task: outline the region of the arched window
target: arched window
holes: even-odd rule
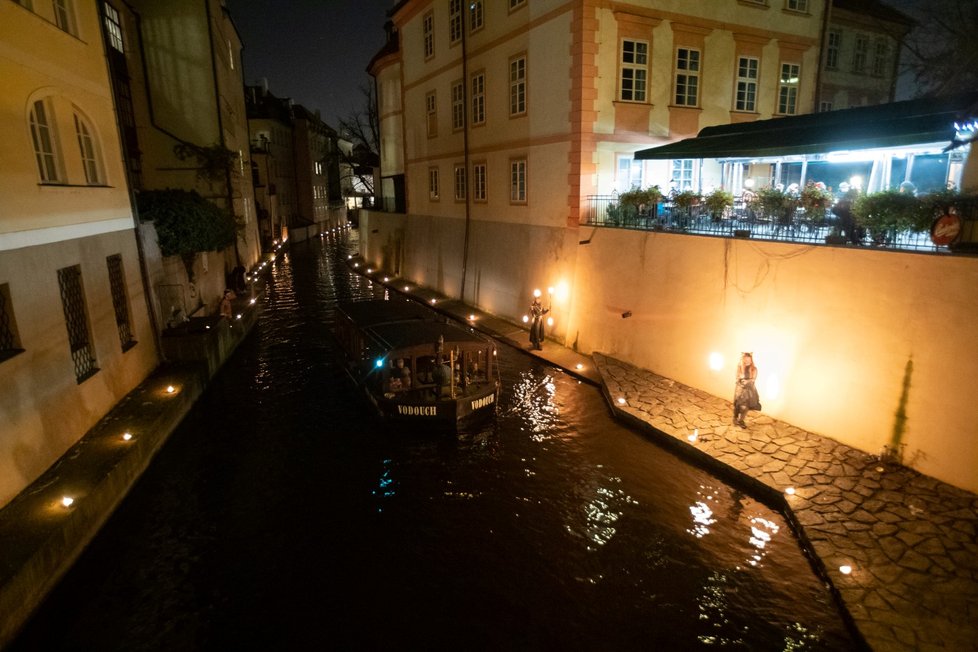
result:
[[[103,176],[97,141],[94,137],[94,131],[85,118],[76,111],[74,115],[74,124],[87,185],[104,185],[105,181]]]
[[[42,183],[63,183],[63,166],[59,156],[56,132],[54,126],[54,118],[50,103],[46,98],[34,102],[31,108],[29,119],[31,135],[40,178]]]

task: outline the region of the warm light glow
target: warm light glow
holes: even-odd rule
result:
[[[474,321],[476,318],[477,317],[473,314],[470,314],[468,318],[470,321]]]
[[[554,293],[554,298],[560,303],[565,302],[569,296],[569,286],[566,282],[562,281],[556,285]]]
[[[348,256],[348,260],[352,259],[353,257],[353,255],[351,254],[349,255]]]
[[[358,268],[360,264],[355,262],[353,266],[355,267],[353,268]]]
[[[539,298],[541,295],[542,294],[540,289],[538,288],[533,290],[533,296],[537,298]]]
[[[368,267],[366,270],[366,273],[369,274],[373,273],[373,269]]]
[[[236,315],[236,319],[239,320],[241,319],[242,315],[240,313]]]
[[[724,363],[724,358],[722,354],[718,352],[712,352],[709,356],[709,368],[714,371],[718,371],[723,369]]]
[[[554,321],[552,317],[548,317],[546,322],[549,327],[552,327],[554,323]]]
[[[550,295],[552,297],[555,291],[554,287],[553,286],[549,286],[551,287],[548,287],[548,295]]]
[[[584,367],[583,364],[579,363],[575,366],[578,371],[583,370]]]
[[[251,298],[249,302],[250,305],[254,305],[256,303],[256,299],[255,298]]]
[[[860,175],[855,175],[850,178],[849,182],[851,187],[857,189],[861,189],[863,184],[863,179]]]
[[[851,566],[849,565],[842,565],[838,568],[840,572],[845,575],[849,575],[852,571],[853,570]]]
[[[522,320],[524,323],[528,323],[529,321],[529,316],[527,315],[523,315]]]
[[[387,276],[386,275],[383,279],[384,283],[389,282],[389,277]]]
[[[796,491],[794,487],[787,487],[785,490],[785,494],[789,495],[793,495],[797,492]]]
[[[778,398],[780,393],[780,383],[777,374],[769,374],[765,380],[763,396],[767,399],[772,401]]]
[[[754,179],[749,178],[744,180],[744,186],[747,188],[753,188],[755,184],[755,183]]]
[[[129,441],[133,438],[131,433],[127,431],[128,432],[123,433],[122,438],[125,441]]]
[[[619,397],[617,400],[618,404],[621,405],[625,405],[626,403],[626,399],[623,397]]]
[[[175,392],[176,391],[174,386],[170,385],[168,385],[166,389],[166,393],[171,394]]]
[[[698,428],[695,428],[693,433],[687,437],[690,442],[695,442],[698,438]]]
[[[404,286],[404,290],[405,292],[409,292],[410,290],[410,286]]]
[[[430,301],[431,304],[434,305],[436,304],[437,300],[434,298],[433,297]]]
[[[73,504],[74,500],[72,497],[68,496],[63,496],[61,500],[61,504],[65,507],[69,507]]]

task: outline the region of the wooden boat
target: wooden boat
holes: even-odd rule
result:
[[[408,299],[358,301],[341,304],[337,308],[334,331],[347,360],[347,369],[356,382],[363,387],[370,401],[382,416],[390,420],[415,424],[467,427],[495,416],[500,387],[494,342],[470,328],[440,319],[427,307]]]

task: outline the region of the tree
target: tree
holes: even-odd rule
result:
[[[340,137],[352,144],[351,148],[339,147],[341,178],[347,181],[348,186],[357,185],[370,195],[375,194],[373,171],[379,165],[380,137],[380,130],[378,109],[373,85],[365,84],[360,86],[362,105],[353,109],[345,119],[340,119]]]
[[[906,11],[916,20],[916,26],[903,42],[904,54],[900,65],[904,73],[912,77],[917,87],[916,95],[923,96],[946,95],[978,88],[978,3],[971,0],[929,0],[916,3]]]

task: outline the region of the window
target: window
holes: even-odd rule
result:
[[[436,91],[433,91],[426,94],[425,100],[426,108],[426,125],[427,135],[429,138],[437,135]]]
[[[104,180],[101,173],[101,166],[95,141],[92,135],[92,129],[79,114],[74,113],[74,123],[87,185],[104,185]]]
[[[478,73],[472,77],[472,96],[471,100],[472,112],[472,123],[475,125],[483,124],[486,120],[485,111],[485,73]]]
[[[647,95],[648,49],[648,42],[625,39],[622,43],[620,74],[620,97],[621,101],[645,102]]]
[[[473,165],[473,175],[474,185],[473,190],[474,200],[483,202],[487,201],[487,169],[485,163],[478,163]]]
[[[698,94],[700,63],[700,52],[694,49],[680,48],[677,50],[676,67],[676,81],[675,104],[681,106],[698,106]]]
[[[509,0],[509,7],[510,11],[523,7],[526,3],[526,0]]]
[[[527,162],[524,158],[511,161],[511,191],[510,198],[511,202],[520,203],[525,203],[527,196],[526,176]]]
[[[52,0],[52,4],[54,13],[55,23],[59,28],[66,32],[73,34],[74,30],[70,4],[70,0]]]
[[[8,284],[0,284],[0,361],[7,359],[23,351],[21,347],[12,308],[12,304]]]
[[[756,102],[759,60],[753,57],[740,57],[738,61],[738,66],[735,105],[735,110],[742,111],[752,112],[756,110]]]
[[[777,112],[781,114],[792,115],[797,112],[797,97],[799,85],[800,69],[800,64],[781,63],[781,74],[779,83],[778,102],[778,108]]]
[[[808,12],[808,0],[787,0],[786,5],[787,9],[802,12]]]
[[[71,354],[74,365],[77,382],[80,383],[98,372],[91,339],[82,285],[80,264],[58,270],[58,277]]]
[[[136,344],[132,334],[124,272],[121,255],[117,254],[106,257],[110,283],[110,288],[119,336],[123,352],[126,351]]]
[[[884,38],[877,38],[875,42],[874,59],[873,58],[872,74],[875,76],[883,76],[886,74],[889,51],[888,44]]]
[[[642,160],[635,160],[633,156],[630,155],[626,156],[619,156],[617,170],[616,190],[621,193],[642,187],[644,167]]]
[[[454,44],[460,41],[462,37],[462,0],[450,0],[449,7],[449,35],[450,43]]]
[[[833,102],[829,101],[821,101],[819,104],[819,112],[824,112],[833,110]]]
[[[33,10],[33,8],[31,0],[14,0],[15,3],[20,5],[24,7],[29,10]]]
[[[464,201],[466,198],[466,171],[464,166],[460,165],[456,165],[454,169],[454,196],[456,201]]]
[[[439,171],[437,167],[431,167],[428,172],[429,188],[429,199],[434,200],[439,200]]]
[[[464,82],[462,80],[453,83],[451,91],[452,101],[452,126],[453,130],[459,130],[464,128],[465,124]]]
[[[63,181],[61,174],[61,165],[58,154],[55,134],[50,116],[51,112],[49,104],[46,100],[39,100],[33,103],[29,118],[31,134],[40,177],[42,183],[59,183]]]
[[[433,13],[429,11],[422,17],[423,45],[425,59],[433,57],[434,52]]]
[[[694,189],[694,161],[689,158],[684,160],[673,160],[671,185],[675,191],[685,191]]]
[[[121,23],[118,11],[111,5],[107,3],[103,3],[105,29],[110,46],[120,52],[124,52],[124,47]]]
[[[827,38],[826,59],[826,69],[834,70],[838,68],[839,56],[842,39],[842,33],[837,30],[832,30],[828,32]]]
[[[484,26],[484,7],[483,0],[469,0],[470,16],[470,31],[474,32],[480,29]]]
[[[867,36],[862,34],[857,34],[855,40],[852,62],[852,73],[861,73],[865,72],[869,46],[869,40]]]
[[[526,112],[526,57],[520,57],[510,62],[510,115],[520,115]]]

